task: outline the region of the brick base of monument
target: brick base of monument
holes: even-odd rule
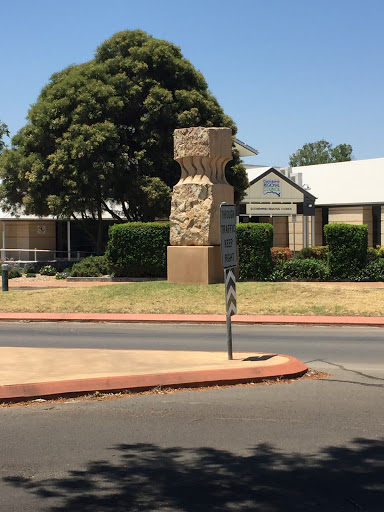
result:
[[[221,255],[220,246],[168,246],[167,251],[167,279],[169,283],[192,284],[209,284],[220,283],[224,281],[224,273],[221,261]]]

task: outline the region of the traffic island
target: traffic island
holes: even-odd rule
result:
[[[234,353],[233,360],[228,360],[225,352],[169,351],[139,350],[62,349],[48,348],[0,347],[0,355],[3,363],[0,372],[0,400],[5,401],[25,400],[40,397],[71,396],[96,392],[115,392],[121,390],[142,391],[160,387],[203,387],[215,385],[227,385],[277,379],[295,378],[304,375],[308,369],[306,365],[292,356],[267,353]]]

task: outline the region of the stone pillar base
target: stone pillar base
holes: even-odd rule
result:
[[[221,261],[221,253],[220,246],[168,246],[167,251],[167,280],[172,283],[189,284],[207,284],[222,283],[224,280],[224,272]]]

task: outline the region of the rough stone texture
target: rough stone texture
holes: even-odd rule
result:
[[[231,150],[232,144],[232,132],[231,128],[221,128],[213,127],[211,128],[197,127],[177,129],[174,132],[174,156],[175,160],[186,157],[193,156],[209,157],[211,158],[219,156],[232,159],[232,154]]]
[[[220,203],[224,202],[233,203],[233,187],[227,184],[198,183],[185,183],[180,185],[176,185],[173,190],[170,220],[171,224],[170,239],[171,246],[189,246],[220,245]]]
[[[229,128],[214,128],[192,127],[193,128],[177,129],[174,133],[174,157],[181,167],[181,177],[179,183],[220,183],[227,184],[225,176],[225,164],[232,159],[232,130]]]
[[[195,127],[175,130],[174,135],[174,149],[175,159],[181,165],[181,176],[180,180],[173,190],[170,220],[171,225],[170,242],[172,246],[203,246],[220,245],[220,206],[221,202],[233,203],[234,199],[233,187],[228,184],[225,178],[225,166],[232,158],[232,130],[228,128],[210,128]]]

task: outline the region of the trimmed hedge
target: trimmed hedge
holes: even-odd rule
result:
[[[170,235],[170,223],[150,222],[152,223],[136,222],[112,225],[109,230],[109,239],[106,252],[106,256],[109,262],[111,269],[115,276],[120,277],[166,277],[167,273],[167,267],[166,258]]]
[[[336,223],[332,224],[328,224],[324,226],[324,231],[328,247],[328,261],[330,276],[334,279],[340,279],[351,278],[354,274],[358,274],[367,264],[368,236],[368,229],[366,225],[353,225],[341,223]]]
[[[271,250],[273,243],[273,228],[271,224],[265,223],[242,223],[237,225],[236,234],[239,253],[239,280],[267,280],[271,273],[273,266],[272,261]]]
[[[325,281],[329,279],[329,273],[327,264],[325,261],[317,260],[312,258],[310,259],[294,259],[284,262],[277,266],[275,268],[271,275],[270,281],[284,281],[288,280],[305,281]]]

